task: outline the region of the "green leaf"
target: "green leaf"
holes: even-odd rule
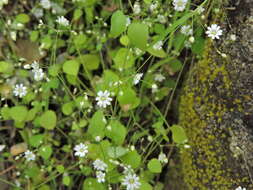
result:
[[[100,111],[95,112],[92,117],[90,121],[90,124],[88,129],[88,133],[92,135],[95,139],[96,136],[100,136],[102,139],[104,136],[105,130],[104,132],[105,126],[106,125],[105,118],[103,112],[99,110]]]
[[[150,54],[160,58],[165,58],[167,55],[163,49],[159,50],[154,49],[154,48],[151,47],[146,50],[150,53]]]
[[[112,120],[109,125],[111,128],[109,131],[107,128],[106,132],[106,136],[111,139],[112,139],[112,140],[115,144],[119,145],[123,144],[124,141],[126,136],[126,130],[124,126],[118,121],[116,120]]]
[[[153,159],[149,161],[148,165],[148,169],[153,173],[161,173],[162,169],[162,166],[159,160],[157,159]]]
[[[102,183],[98,183],[96,179],[94,178],[86,178],[83,184],[82,189],[85,190],[106,190],[106,188]]]
[[[77,49],[83,49],[85,44],[87,40],[87,39],[86,35],[82,34],[80,34],[75,36],[74,37],[74,44],[75,44]]]
[[[121,35],[120,42],[121,44],[125,46],[127,46],[129,43],[129,39],[127,35],[123,35],[122,37]]]
[[[73,20],[77,20],[81,17],[83,13],[81,9],[76,9],[74,12]]]
[[[147,46],[147,42],[149,37],[148,26],[146,24],[140,23],[133,23],[129,26],[127,34],[130,40],[131,44],[142,50],[145,50]]]
[[[153,190],[153,187],[148,183],[142,180],[139,182],[141,182],[141,186],[140,186],[139,190]]]
[[[124,89],[123,87],[118,95],[118,100],[121,107],[124,111],[127,111],[135,108],[139,105],[140,101],[140,99],[136,96],[136,92],[132,89],[129,87],[124,87]]]
[[[95,54],[87,54],[85,55],[81,55],[78,60],[82,63],[83,67],[84,67],[88,70],[94,70],[98,69],[100,63],[100,59],[99,55]]]
[[[108,148],[108,152],[107,152],[109,156],[109,157],[114,158],[118,158],[126,154],[127,152],[128,151],[124,148],[120,146],[114,147],[115,146],[111,146]]]
[[[69,60],[65,62],[64,61],[63,67],[63,71],[67,74],[75,76],[78,74],[80,63],[75,60]]]
[[[66,175],[64,175],[63,178],[63,184],[67,186],[69,186],[71,181],[71,180],[70,176]]]
[[[64,173],[65,169],[63,165],[58,165],[57,164],[56,169],[59,173]]]
[[[181,144],[181,143],[185,143],[187,141],[187,137],[185,132],[183,128],[181,126],[177,125],[172,125],[174,126],[170,126],[172,127],[170,128],[172,132],[172,137],[174,142]]]
[[[34,135],[29,138],[29,144],[33,147],[37,147],[41,144],[42,144],[44,136],[44,134],[40,134],[38,135]]]
[[[62,110],[61,108],[62,112],[66,115],[70,115],[73,111],[74,102],[73,104],[73,102],[70,102],[66,103],[62,105]]]
[[[40,120],[40,125],[46,129],[50,130],[55,128],[57,122],[57,118],[55,112],[51,110],[49,110],[45,112],[41,115]]]
[[[172,59],[174,60],[169,61],[169,65],[173,72],[177,72],[181,70],[182,69],[182,65],[181,61],[177,59]]]
[[[126,16],[124,15],[122,11],[118,10],[119,11],[114,12],[111,18],[111,26],[110,33],[113,38],[115,38],[119,36],[120,34],[126,30],[126,26],[127,20]]]
[[[15,120],[15,122],[21,122],[25,121],[28,111],[26,107],[24,106],[14,106],[16,107],[12,107],[10,110],[10,114],[13,120]]]
[[[28,23],[30,21],[30,17],[26,14],[22,13],[16,16],[16,21],[23,24]]]
[[[0,73],[5,73],[9,71],[12,66],[11,63],[6,62],[4,61],[0,61]]]
[[[44,146],[40,147],[40,148],[38,152],[41,157],[45,160],[48,160],[50,157],[52,153],[52,149],[50,145],[48,145]]]
[[[195,42],[193,43],[191,48],[193,53],[197,54],[198,55],[202,55],[203,51],[204,51],[205,43],[205,39],[201,37],[197,37],[195,40]]]
[[[129,165],[134,169],[140,166],[141,162],[142,157],[141,159],[141,157],[136,150],[134,150],[127,153],[127,154],[122,157],[122,159],[123,163]]]
[[[132,67],[134,65],[135,59],[132,52],[129,49],[125,48],[120,48],[117,52],[114,58],[113,57],[114,64],[115,62],[115,67],[118,69],[124,69]]]
[[[49,75],[54,76],[52,77],[56,77],[60,71],[61,67],[61,65],[59,64],[53,64],[51,65],[50,65],[48,69]]]

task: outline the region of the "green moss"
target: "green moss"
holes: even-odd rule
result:
[[[230,130],[229,126],[225,128],[220,125],[226,113],[237,110],[240,111],[241,107],[242,100],[237,99],[231,100],[222,97],[230,97],[232,83],[229,78],[227,62],[217,57],[213,51],[212,43],[209,42],[206,47],[204,59],[197,63],[192,70],[184,89],[184,93],[181,98],[179,110],[180,116],[180,125],[185,128],[189,139],[189,144],[191,148],[181,150],[180,156],[184,181],[188,187],[189,190],[204,190],[208,189],[217,190],[227,190],[232,189],[238,184],[242,184],[250,181],[246,174],[244,175],[239,172],[235,167],[231,167],[231,159],[236,162],[232,157],[231,152],[229,149],[228,135]],[[233,105],[231,110],[228,105],[231,107],[231,102]],[[248,188],[253,188],[253,186],[248,186]]]

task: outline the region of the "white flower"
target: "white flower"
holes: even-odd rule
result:
[[[106,106],[111,104],[112,98],[110,98],[110,92],[106,90],[103,92],[104,91],[100,91],[97,93],[96,102],[97,100],[97,105],[100,107],[106,108]]]
[[[82,143],[79,144],[74,147],[75,152],[76,151],[74,155],[76,156],[83,157],[88,153],[88,146]]]
[[[137,2],[136,2],[133,7],[133,10],[134,14],[139,14],[141,11],[140,4]]]
[[[39,81],[43,79],[44,75],[44,73],[42,69],[35,69],[31,71],[34,73],[34,79],[37,81]]]
[[[39,18],[43,17],[44,13],[43,14],[43,9],[39,8],[35,8],[33,11],[34,16],[38,18]]]
[[[105,182],[105,173],[101,171],[97,171],[96,173],[96,177],[98,182],[101,183]]]
[[[138,84],[143,75],[143,73],[137,73],[134,77],[133,81],[134,85]]]
[[[107,168],[108,167],[106,163],[105,163],[101,160],[100,159],[96,159],[93,163],[93,166],[96,170],[105,171]]]
[[[156,2],[151,4],[149,8],[152,13],[156,8],[157,10],[158,5],[157,0]]]
[[[45,9],[50,9],[51,5],[51,2],[48,0],[41,0],[40,3],[41,6]]]
[[[4,5],[8,4],[8,0],[0,0],[0,11]]]
[[[205,10],[202,6],[198,6],[200,7],[197,7],[197,12],[198,14],[202,14]]]
[[[20,98],[24,97],[27,93],[27,87],[22,84],[16,84],[13,92],[15,96],[19,96]]]
[[[139,177],[135,174],[130,174],[130,173],[126,175],[123,179],[122,185],[127,187],[125,188],[128,190],[135,190],[140,188],[141,183],[139,181]]]
[[[219,28],[221,27],[216,24],[212,24],[212,25],[208,27],[206,33],[208,36],[209,37],[213,39],[217,38],[218,40],[219,38],[222,34],[222,30]]]
[[[195,39],[192,35],[189,39],[190,44],[191,43],[194,43],[195,41]]]
[[[24,153],[25,155],[25,157],[27,161],[31,161],[35,160],[35,156],[36,157],[34,153],[29,150],[28,150]]]
[[[0,152],[3,151],[6,146],[7,145],[0,145]]]
[[[157,92],[158,88],[159,87],[155,84],[152,84],[151,89],[152,87],[152,93],[153,93]]]
[[[126,19],[126,25],[127,27],[131,24],[131,20],[128,16]]]
[[[143,52],[141,49],[137,48],[135,48],[134,51],[137,56],[141,55]]]
[[[68,26],[69,25],[69,21],[63,16],[58,16],[58,17],[56,21],[57,23],[64,26]]]
[[[185,25],[181,27],[181,33],[187,36],[190,35],[194,34],[193,33],[193,31],[190,25]]]
[[[157,50],[161,50],[163,45],[163,42],[161,40],[157,42],[153,45],[153,49]]]
[[[234,190],[246,190],[246,188],[244,188],[240,186],[239,186]]]
[[[185,8],[188,0],[173,0],[173,5],[175,10],[178,11],[183,11]]]
[[[39,63],[36,61],[34,61],[31,65],[32,68],[35,69],[39,69]]]
[[[161,74],[159,73],[155,75],[154,80],[159,82],[163,82],[161,81],[165,80],[165,77]]]
[[[166,164],[167,162],[168,164],[168,159],[164,153],[162,152],[161,152],[158,157],[158,160],[161,162]]]
[[[135,173],[134,172],[134,171],[130,165],[122,165],[124,170],[123,173],[126,175]]]
[[[161,23],[163,24],[167,22],[165,21],[167,21],[165,16],[164,15],[160,15],[160,14],[157,16],[157,20]]]

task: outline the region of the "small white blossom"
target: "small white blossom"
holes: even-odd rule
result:
[[[193,31],[190,25],[185,25],[181,27],[181,33],[187,36],[190,35],[194,34],[193,33]]]
[[[143,75],[143,73],[137,73],[134,77],[133,81],[134,85],[138,84]]]
[[[157,19],[161,24],[165,24],[167,21],[165,16],[164,15],[160,15],[160,13],[157,17]]]
[[[161,50],[163,45],[163,42],[161,40],[157,42],[153,45],[153,49],[157,50]]]
[[[22,84],[16,84],[13,92],[15,96],[17,96],[21,98],[25,96],[27,93],[27,87]]]
[[[125,186],[126,186],[126,190],[135,190],[140,188],[141,184],[139,180],[139,178],[136,174],[132,174],[130,173],[126,175],[123,179],[122,185]]]
[[[128,16],[126,19],[126,25],[127,27],[131,24],[131,20]]]
[[[93,166],[96,170],[105,171],[107,168],[108,167],[106,163],[105,163],[101,160],[100,159],[96,159],[93,163]]]
[[[209,37],[213,39],[219,39],[219,38],[222,34],[222,30],[219,28],[221,27],[216,24],[212,24],[212,25],[208,27],[206,33],[208,36]]]
[[[197,9],[198,14],[202,14],[205,10],[202,6],[199,6]]]
[[[39,69],[39,63],[36,61],[34,61],[31,65],[32,68],[36,70]]]
[[[232,41],[236,41],[236,36],[237,35],[233,34],[231,36],[230,34],[230,38]]]
[[[133,7],[133,10],[134,14],[138,14],[142,11],[141,10],[139,2],[136,2]]]
[[[154,80],[160,82],[161,82],[166,79],[162,74],[158,73],[159,74],[155,74]]]
[[[32,71],[34,75],[34,79],[37,81],[39,81],[43,79],[44,75],[44,73],[42,69],[36,69],[32,70]]]
[[[36,157],[34,153],[29,150],[28,150],[24,153],[25,155],[25,157],[27,161],[31,161],[35,160],[35,156]]]
[[[44,13],[43,14],[43,9],[39,8],[35,8],[32,12],[33,13],[35,17],[39,18],[43,17]]]
[[[110,92],[106,90],[103,92],[104,91],[100,91],[97,93],[96,102],[97,100],[97,105],[100,107],[106,108],[107,105],[111,105],[112,98],[110,96]]]
[[[3,151],[6,146],[7,145],[0,145],[0,152]]]
[[[157,10],[158,5],[157,0],[156,2],[151,4],[149,8],[152,13],[156,8]]]
[[[162,152],[161,152],[158,157],[158,160],[161,162],[166,164],[167,162],[168,164],[168,159],[164,153]]]
[[[173,0],[173,5],[175,10],[178,11],[183,11],[185,8],[188,0]]]
[[[135,48],[134,51],[137,56],[141,55],[143,52],[141,49],[137,48]]]
[[[68,26],[69,25],[69,21],[63,16],[58,16],[58,17],[56,21],[57,23],[64,26]]]
[[[74,155],[77,156],[81,157],[85,157],[85,156],[88,152],[88,146],[82,143],[79,144],[74,147],[75,152]]]
[[[246,188],[244,188],[240,186],[239,186],[234,190],[246,190]]]
[[[98,183],[102,183],[105,182],[105,173],[101,171],[97,171],[96,174],[96,176]]]
[[[41,0],[40,3],[41,6],[45,9],[50,9],[51,5],[51,2],[48,0]]]
[[[4,5],[8,4],[8,0],[0,0],[0,11]]]
[[[155,84],[152,84],[151,89],[152,87],[152,93],[153,93],[157,92],[158,88],[159,87]]]
[[[195,39],[192,35],[189,39],[190,44],[191,43],[194,43],[195,41]]]

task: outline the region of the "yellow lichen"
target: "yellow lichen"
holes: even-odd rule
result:
[[[226,93],[226,96],[230,96],[231,82],[226,67],[226,63],[221,61],[217,63],[210,55],[211,48],[211,44],[208,44],[205,52],[204,59],[199,62],[193,69],[189,80],[184,89],[184,93],[181,98],[179,110],[180,116],[180,125],[184,127],[188,136],[190,148],[181,150],[180,155],[184,180],[189,190],[205,190],[209,189],[214,190],[230,190],[237,184],[241,184],[250,180],[246,177],[242,177],[234,172],[230,168],[226,166],[228,154],[231,153],[225,147],[224,142],[228,142],[228,137],[226,132],[230,130],[228,126],[225,132],[219,125],[219,124],[225,116],[223,115],[232,109],[227,108],[227,100],[215,97],[209,87],[217,80],[219,80]],[[232,104],[236,105],[234,109],[240,110],[242,100],[235,99]],[[212,125],[212,122],[207,121],[215,121],[216,125]]]

